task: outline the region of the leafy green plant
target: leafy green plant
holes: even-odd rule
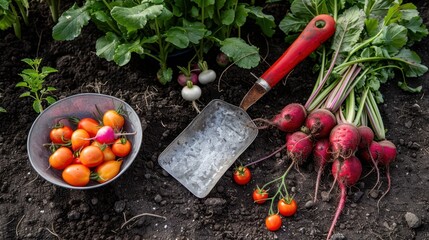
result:
[[[259,63],[258,49],[245,43],[240,37],[239,32],[249,16],[257,21],[267,35],[272,35],[275,26],[273,18],[262,13],[263,9],[236,1],[214,0],[210,1],[196,0],[152,0],[134,1],[108,0],[100,1],[86,0],[81,8],[76,4],[61,15],[58,22],[53,29],[53,38],[57,40],[71,40],[80,35],[82,28],[92,21],[105,35],[99,38],[96,43],[96,54],[109,61],[113,61],[120,66],[127,64],[131,58],[132,54],[137,54],[143,58],[149,57],[157,61],[160,66],[157,76],[160,83],[165,84],[172,80],[173,70],[167,64],[167,59],[173,52],[189,48],[195,48],[198,56],[198,61],[202,62],[205,54],[215,45],[222,46],[221,50],[225,52],[232,60],[236,60],[239,67],[249,68],[254,67]],[[232,32],[238,32],[234,38]]]
[[[60,5],[61,1],[59,0],[45,0],[48,5],[50,9],[52,20],[55,22],[59,21],[58,20],[60,8]]]
[[[15,34],[21,40],[21,18],[25,25],[29,25],[28,18],[28,13],[29,5],[28,0],[0,0],[0,30],[4,30],[8,29],[13,26]]]
[[[54,87],[45,87],[44,84],[45,79],[49,74],[57,72],[57,70],[51,67],[42,67],[40,72],[40,67],[42,60],[41,58],[32,59],[26,58],[21,60],[27,64],[32,68],[24,69],[19,75],[22,77],[23,81],[17,83],[15,87],[21,87],[29,90],[20,95],[20,97],[29,97],[34,99],[32,106],[35,112],[39,113],[44,110],[42,102],[46,101],[48,105],[49,105],[57,101],[55,98],[49,94],[56,90]]]
[[[6,109],[5,109],[2,107],[0,107],[0,113],[4,113],[7,112]]]

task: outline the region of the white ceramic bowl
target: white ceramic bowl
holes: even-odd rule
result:
[[[73,189],[91,189],[105,185],[115,180],[127,170],[135,159],[141,147],[143,134],[142,126],[139,117],[133,109],[125,102],[115,97],[107,95],[92,93],[83,93],[74,95],[60,100],[46,108],[36,119],[33,123],[28,135],[27,144],[28,157],[32,166],[37,172],[41,176],[46,180],[58,186]],[[73,128],[75,126],[68,122],[67,118],[72,116],[80,118],[89,117],[93,117],[97,111],[95,105],[102,112],[121,107],[126,111],[124,130],[126,132],[136,132],[136,134],[127,136],[132,144],[132,150],[128,156],[124,158],[119,174],[115,177],[107,182],[101,183],[91,180],[87,186],[81,187],[76,187],[68,184],[62,179],[61,175],[62,171],[50,168],[48,160],[51,153],[47,147],[42,145],[50,143],[49,134],[52,126],[56,124],[59,120],[63,123]]]

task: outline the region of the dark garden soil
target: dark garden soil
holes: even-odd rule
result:
[[[0,105],[8,111],[0,115],[0,239],[294,239],[325,239],[340,193],[334,189],[330,201],[320,201],[312,207],[305,205],[312,198],[316,175],[311,161],[289,175],[287,181],[299,205],[298,213],[293,217],[284,219],[282,229],[274,233],[266,230],[264,222],[270,205],[257,205],[252,202],[251,193],[256,186],[270,181],[283,173],[288,163],[285,154],[279,154],[251,168],[253,180],[247,186],[237,186],[232,179],[232,166],[206,198],[198,199],[158,165],[157,157],[197,114],[189,102],[182,100],[179,85],[174,82],[165,86],[155,80],[156,64],[134,58],[129,65],[120,67],[97,57],[95,53],[95,41],[101,32],[89,24],[78,39],[67,42],[55,42],[51,36],[52,22],[44,3],[30,8],[30,26],[23,28],[23,40],[17,40],[12,31],[0,32]],[[37,115],[32,108],[30,99],[18,98],[22,91],[14,86],[21,80],[18,74],[26,67],[21,58],[43,57],[43,65],[57,68],[59,72],[48,77],[45,85],[57,88],[55,95],[59,99],[79,93],[96,92],[115,96],[129,103],[140,116],[144,129],[143,145],[133,165],[117,180],[103,187],[85,191],[60,188],[46,181],[33,170],[28,159],[26,145],[28,131]],[[368,195],[376,177],[372,173],[350,189],[346,207],[336,227],[336,239],[429,239],[429,72],[422,77],[408,80],[411,86],[423,85],[422,93],[412,94],[401,91],[394,80],[382,88],[385,101],[380,107],[387,130],[387,137],[397,145],[399,154],[391,168],[392,190],[381,202],[379,212],[377,206],[378,196]],[[262,56],[266,56],[266,61],[250,71],[232,67],[222,75],[219,92],[216,83],[203,87],[203,96],[197,103],[202,109],[211,99],[220,98],[237,106],[255,80],[253,75],[260,76],[287,47],[280,35],[266,42],[258,33],[250,33],[248,39],[259,48]],[[310,70],[312,66],[311,60],[306,60],[295,69],[282,84],[278,85],[247,111],[251,117],[271,117],[287,104],[293,102],[304,103],[309,95],[315,77]],[[273,129],[261,130],[255,141],[237,160],[243,164],[268,154],[284,144],[284,134]],[[429,66],[429,38],[413,46],[420,55],[424,64]],[[429,3],[424,1],[415,2],[429,28]],[[326,171],[321,186],[322,193],[329,191],[333,178]],[[123,225],[126,221],[139,214],[156,214],[163,218],[145,215]],[[383,168],[381,193],[386,186]],[[421,221],[411,226],[407,221]],[[415,215],[406,219],[407,211]],[[223,69],[216,68],[219,77]],[[213,67],[213,59],[208,59]],[[366,166],[365,173],[371,170]]]

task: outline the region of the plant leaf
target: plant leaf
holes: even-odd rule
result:
[[[0,107],[0,112],[4,113],[7,112],[6,109],[5,109],[2,107]]]
[[[134,52],[138,54],[143,54],[143,49],[140,45],[140,41],[136,40],[138,41],[136,41],[132,43],[127,43],[118,45],[115,51],[114,56],[114,62],[120,66],[123,66],[127,64],[130,60],[131,58],[131,54]]]
[[[262,12],[263,8],[261,7],[249,7],[249,15],[253,18],[255,19],[256,23],[261,29],[264,34],[269,37],[273,36],[276,26],[274,17],[272,15],[268,15]]]
[[[231,25],[234,21],[235,17],[235,13],[234,9],[228,9],[226,10],[221,12],[221,20],[222,24],[227,26]]]
[[[126,27],[129,32],[140,29],[144,28],[149,20],[154,19],[163,12],[164,5],[157,5],[147,6],[147,4],[143,4],[132,7],[122,7],[116,6],[111,10],[111,14],[114,19],[120,24]]]
[[[31,96],[31,92],[27,91],[23,93],[18,97],[27,97]]]
[[[374,39],[373,44],[377,45],[381,45],[391,54],[395,54],[406,44],[408,40],[407,35],[407,29],[403,26],[394,23],[387,26],[383,27],[381,35]]]
[[[33,102],[32,106],[35,112],[38,113],[42,112],[43,110],[43,108],[41,104],[41,101],[37,99],[36,98]]]
[[[115,34],[111,32],[107,32],[105,36],[99,38],[96,42],[96,55],[100,57],[104,58],[108,61],[110,61],[114,59],[115,50],[119,44],[119,39]]]
[[[288,14],[280,21],[279,26],[280,30],[284,32],[286,35],[287,36],[291,33],[299,32],[305,28],[305,27],[308,23],[308,21],[303,18],[298,18],[291,14]]]
[[[417,53],[408,49],[404,48],[393,58],[398,58],[402,60],[404,62],[400,62],[400,65],[403,67],[405,75],[408,77],[415,77],[422,76],[428,69],[425,65],[421,64],[421,60]]]
[[[87,10],[87,6],[80,7],[75,3],[72,7],[62,14],[57,23],[53,28],[52,36],[56,40],[71,40],[79,36],[83,27],[89,23],[90,17],[89,13]]]
[[[365,20],[365,16],[364,12],[360,9],[355,6],[344,11],[342,15],[338,19],[336,25],[336,30],[333,42],[331,48],[341,53],[345,53],[350,52],[358,41],[361,33],[364,27]]]
[[[56,99],[55,98],[51,96],[48,96],[45,98],[49,105],[50,105],[56,102]]]
[[[240,38],[228,38],[221,42],[221,46],[220,50],[228,56],[235,64],[241,68],[249,69],[255,67],[259,64],[260,60],[259,50],[256,46],[251,46],[244,42],[244,40]]]
[[[422,88],[422,86],[415,87],[415,88],[408,86],[406,82],[404,81],[400,82],[398,82],[398,85],[402,90],[413,93],[417,93],[421,92]]]

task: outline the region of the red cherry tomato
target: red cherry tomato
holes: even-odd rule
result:
[[[117,176],[120,171],[120,168],[123,161],[121,160],[117,161],[106,161],[104,162],[96,168],[95,172],[96,174],[96,180],[101,183],[108,181]]]
[[[244,185],[248,183],[251,179],[251,174],[250,170],[246,167],[242,166],[240,166],[236,168],[233,174],[233,178],[236,183],[240,185]]]
[[[293,216],[297,211],[297,204],[295,200],[293,199],[287,199],[283,198],[278,201],[278,207],[277,205],[280,214],[287,217]]]
[[[111,149],[114,154],[119,157],[124,157],[128,155],[131,151],[132,146],[130,141],[128,139],[124,138],[119,138],[111,145]]]
[[[88,132],[86,130],[82,129],[76,129],[73,133],[71,137],[71,142],[73,151],[78,151],[76,150],[82,149],[87,146],[90,145],[90,139],[89,141],[90,136]]]
[[[64,144],[70,142],[70,141],[73,131],[71,127],[60,124],[57,124],[50,132],[50,136],[49,134],[51,141],[55,144]]]
[[[256,202],[257,204],[261,204],[265,203],[268,197],[269,196],[267,191],[264,189],[260,189],[259,187],[253,191],[252,197],[255,203]]]
[[[265,222],[266,226],[269,231],[276,231],[280,229],[282,225],[282,221],[281,217],[277,214],[271,214],[273,215],[269,215],[265,220]]]
[[[65,168],[72,163],[74,158],[73,153],[69,148],[65,147],[59,147],[49,158],[49,163],[52,168],[59,170],[61,170]]]
[[[77,127],[78,129],[82,129],[86,130],[89,134],[91,138],[96,136],[97,133],[100,128],[101,127],[99,122],[96,120],[92,118],[83,118],[79,120]]]
[[[103,124],[104,126],[108,126],[112,127],[115,131],[117,131],[121,130],[124,125],[125,121],[125,118],[115,110],[109,110],[104,113],[102,118]]]
[[[104,160],[104,156],[103,152],[100,148],[96,146],[91,145],[82,149],[80,153],[79,158],[82,164],[90,168],[93,167],[95,167],[101,164]]]
[[[81,164],[71,164],[64,169],[62,173],[62,177],[65,182],[73,186],[85,186],[89,183],[90,179],[90,175],[91,173],[89,168]]]

